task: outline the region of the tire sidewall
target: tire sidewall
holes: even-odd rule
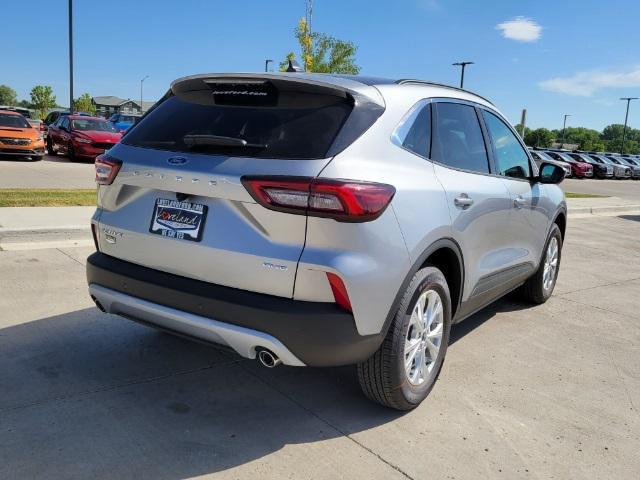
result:
[[[434,267],[427,267],[416,273],[417,281],[412,282],[403,300],[396,316],[395,328],[399,329],[394,336],[394,352],[396,352],[394,379],[406,402],[412,405],[418,405],[430,392],[435,384],[443,364],[447,349],[450,334],[451,320],[451,302],[449,289],[442,273]],[[430,289],[435,291],[439,294],[443,307],[443,335],[441,345],[436,363],[429,379],[420,385],[412,385],[406,376],[404,350],[406,337],[409,327],[411,314],[420,295],[425,291]]]
[[[540,290],[545,301],[550,298],[555,288],[560,269],[562,255],[563,239],[559,227],[554,223],[544,247],[543,254],[541,259],[537,281],[538,281]],[[552,286],[549,290],[545,289],[543,284],[544,270],[544,265],[546,261],[548,247],[553,237],[557,238],[558,244],[558,262],[553,281]]]

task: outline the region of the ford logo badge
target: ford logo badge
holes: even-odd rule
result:
[[[175,156],[167,159],[167,163],[171,165],[183,165],[187,163],[189,161],[184,157],[179,156]]]

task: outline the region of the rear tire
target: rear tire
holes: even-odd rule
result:
[[[535,304],[541,304],[546,302],[552,294],[556,283],[560,265],[562,246],[562,234],[557,224],[553,224],[550,235],[546,242],[539,268],[535,274],[527,280],[521,288],[521,292],[523,299]]]
[[[427,267],[418,271],[412,279],[403,297],[399,308],[379,349],[368,359],[357,365],[358,375],[360,385],[365,395],[371,400],[385,406],[399,410],[410,410],[418,406],[427,396],[435,384],[443,364],[447,348],[451,324],[451,302],[449,289],[444,276],[440,270],[434,267]]]

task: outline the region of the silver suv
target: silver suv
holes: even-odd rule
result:
[[[516,288],[532,303],[546,302],[555,287],[566,223],[566,205],[559,184],[565,172],[555,164],[535,165],[517,134],[489,100],[461,89],[420,81],[293,73],[289,74],[221,74],[192,76],[175,81],[165,96],[113,148],[95,161],[99,204],[92,221],[97,251],[87,259],[89,290],[99,309],[178,334],[230,347],[245,358],[258,358],[264,365],[329,366],[357,364],[360,383],[369,399],[400,410],[415,408],[431,391],[444,361],[451,326]]]

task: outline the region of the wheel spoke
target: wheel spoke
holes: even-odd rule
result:
[[[427,337],[426,342],[426,348],[429,352],[429,356],[431,361],[434,362],[437,358],[439,350],[439,344],[437,345],[431,341],[433,340]]]

